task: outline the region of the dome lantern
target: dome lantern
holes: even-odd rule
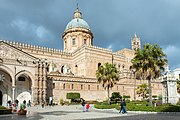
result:
[[[74,13],[74,18],[81,18],[82,19],[81,15],[82,15],[80,11],[79,12],[78,3],[76,6],[76,11]]]

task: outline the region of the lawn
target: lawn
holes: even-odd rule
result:
[[[148,102],[144,101],[131,101],[133,102],[128,102],[126,107],[128,111],[142,111],[157,112],[180,112],[180,106],[178,105],[165,104],[156,106],[157,107],[150,107]],[[110,105],[106,103],[97,103],[99,104],[95,104],[94,107],[98,109],[109,109],[116,108],[118,110],[120,109],[120,105],[118,104],[112,104]]]

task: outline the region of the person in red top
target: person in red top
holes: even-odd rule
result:
[[[86,111],[87,113],[90,107],[89,101],[86,105]]]

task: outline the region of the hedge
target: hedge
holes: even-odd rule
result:
[[[80,93],[67,93],[66,96],[67,99],[80,99]]]

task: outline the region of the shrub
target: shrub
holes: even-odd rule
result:
[[[64,103],[63,99],[60,99],[60,105],[64,105]]]
[[[157,95],[153,95],[152,98],[155,99],[157,98]]]
[[[123,95],[123,98],[128,99],[131,97],[129,96]]]
[[[80,99],[80,93],[67,93],[66,97],[67,99],[71,99],[71,102],[75,102],[77,99]]]
[[[179,100],[176,105],[180,105],[180,100]]]
[[[123,98],[122,97],[119,92],[113,92],[111,98],[112,100],[117,98],[121,99],[119,98]]]

